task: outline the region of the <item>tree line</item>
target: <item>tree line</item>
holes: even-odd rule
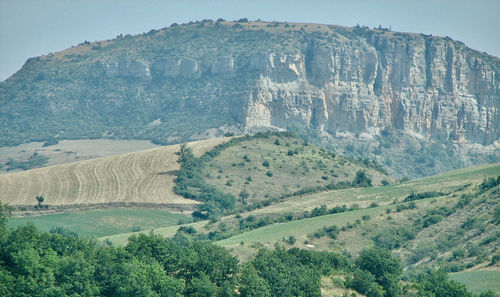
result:
[[[116,247],[77,237],[59,228],[52,232],[40,232],[31,224],[12,229],[6,228],[8,207],[0,203],[0,296],[211,296],[321,296],[320,285],[321,276],[336,273],[347,275],[344,285],[368,296],[456,296],[473,296],[464,286],[447,278],[446,274],[435,272],[424,275],[409,288],[401,285],[401,264],[388,250],[373,248],[362,251],[359,257],[353,260],[343,255],[331,252],[318,252],[293,248],[288,250],[277,245],[274,250],[261,249],[252,260],[242,264],[225,249],[208,241],[200,241],[181,230],[171,240],[151,233],[131,236],[125,247]],[[490,292],[480,296],[495,296]]]

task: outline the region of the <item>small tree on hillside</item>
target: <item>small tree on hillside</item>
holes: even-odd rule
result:
[[[39,195],[41,196],[36,196],[37,205],[36,208],[40,209],[44,206],[42,205],[45,199],[44,196]]]

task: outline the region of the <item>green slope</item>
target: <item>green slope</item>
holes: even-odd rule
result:
[[[471,292],[475,293],[479,293],[491,290],[496,293],[500,295],[500,271],[496,270],[478,270],[476,271],[467,271],[455,273],[450,274],[450,278],[457,281],[464,283]]]
[[[181,214],[173,213],[167,210],[151,209],[129,208],[112,208],[108,209],[90,210],[75,212],[38,216],[10,218],[7,226],[14,227],[28,223],[33,223],[40,231],[48,231],[53,228],[62,227],[68,231],[75,232],[80,236],[89,237],[97,237],[128,232],[135,230],[144,230],[173,225],[177,225],[180,221],[185,222],[191,220],[191,218]]]

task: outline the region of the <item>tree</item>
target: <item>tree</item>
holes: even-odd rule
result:
[[[385,296],[391,297],[395,296],[399,296],[399,289],[398,282],[402,273],[402,268],[399,259],[393,258],[389,250],[378,248],[371,248],[361,252],[360,256],[355,261],[357,267],[361,269],[369,272],[374,276],[377,283],[383,287],[386,292]]]
[[[365,295],[373,297],[381,297],[384,295],[384,291],[380,285],[375,282],[375,278],[370,272],[358,269],[354,272],[354,276],[352,279],[348,279],[347,286],[352,288]]]
[[[242,266],[239,284],[240,284],[239,289],[242,297],[267,297],[271,296],[269,285],[266,280],[259,276],[259,275],[255,268],[252,264],[246,264]]]
[[[38,204],[37,203],[37,208],[40,209],[42,208],[42,205],[45,199],[44,196],[36,196],[36,200]]]
[[[239,194],[239,198],[240,197],[243,204],[246,204],[246,199],[251,195],[245,190],[247,189],[243,189]]]
[[[356,173],[356,175],[352,183],[354,185],[352,186],[363,187],[371,187],[372,185],[371,180],[366,173],[366,170],[358,170]]]
[[[0,236],[5,228],[6,231],[7,218],[10,216],[11,212],[11,206],[10,208],[7,204],[3,204],[0,200]]]
[[[418,288],[422,297],[427,296],[431,293],[433,297],[472,297],[473,295],[467,291],[466,286],[458,282],[448,279],[448,275],[443,271],[434,271],[427,275],[420,278]]]

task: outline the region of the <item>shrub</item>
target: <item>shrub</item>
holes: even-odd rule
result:
[[[423,223],[423,227],[426,228],[432,225],[440,222],[443,218],[443,216],[439,215],[431,215],[425,218]]]
[[[292,235],[290,235],[288,239],[285,241],[289,244],[292,245],[296,242],[296,238]]]
[[[431,191],[419,193],[418,193],[414,191],[404,199],[403,202],[408,202],[416,200],[424,199],[429,198],[441,196],[445,195],[444,193],[435,191]]]
[[[371,179],[367,176],[366,171],[367,170],[358,170],[356,173],[356,175],[352,182],[352,185],[355,187],[368,187],[372,186]]]
[[[268,177],[272,177],[273,175],[272,171],[268,170],[266,173],[266,174]]]

